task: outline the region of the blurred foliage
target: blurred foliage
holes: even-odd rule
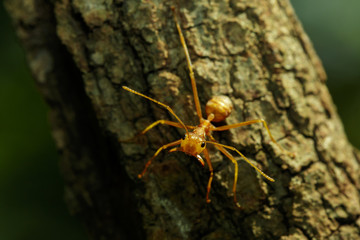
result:
[[[10,20],[5,11],[2,3],[0,3],[0,50],[1,54],[0,63],[0,239],[9,240],[20,240],[31,239],[44,240],[52,239],[56,240],[65,239],[85,239],[85,234],[80,225],[74,218],[70,216],[63,200],[63,185],[58,166],[59,159],[51,136],[46,114],[47,108],[43,100],[37,90],[34,82],[30,75],[23,52],[12,28]]]
[[[58,157],[51,137],[46,115],[47,109],[44,102],[38,92],[27,68],[23,50],[19,46],[8,17],[4,11],[2,3],[0,6],[0,51],[2,55],[0,59],[0,183],[0,239],[12,240],[37,239],[85,239],[85,235],[77,221],[69,216],[62,195],[63,184],[58,169]],[[359,148],[360,144],[360,126],[357,122],[360,118],[360,111],[356,111],[360,101],[360,29],[357,25],[360,21],[360,1],[356,0],[341,1],[333,0],[291,0],[323,63],[328,74],[328,85],[338,109],[350,141]]]
[[[328,76],[327,84],[343,123],[345,130],[350,141],[355,147],[360,148],[360,124],[359,126],[360,114],[359,108],[360,102],[360,28],[358,24],[360,23],[360,0],[354,0],[341,1],[335,0],[291,0],[296,12],[312,42],[319,56],[322,61]]]

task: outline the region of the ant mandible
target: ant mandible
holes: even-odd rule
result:
[[[234,151],[238,154],[257,171],[269,181],[274,182],[275,180],[264,173],[252,163],[239,151],[234,147],[222,144],[217,142],[212,135],[212,131],[223,131],[239,127],[256,123],[262,123],[269,135],[271,140],[284,152],[294,158],[294,154],[283,149],[272,136],[265,120],[261,119],[257,119],[219,127],[215,127],[211,122],[220,122],[226,119],[232,111],[233,106],[229,97],[225,96],[215,96],[208,101],[206,105],[206,110],[207,118],[203,119],[194,74],[190,57],[187,46],[177,19],[174,7],[171,8],[173,13],[174,19],[185,54],[190,76],[194,100],[196,111],[199,118],[199,125],[195,126],[189,126],[185,125],[169,106],[125,86],[123,86],[123,89],[147,99],[165,108],[176,118],[178,122],[163,120],[158,120],[151,124],[136,136],[142,135],[159,124],[163,124],[185,129],[186,132],[183,138],[164,145],[157,150],[150,160],[146,164],[144,170],[138,175],[139,179],[143,177],[147,169],[153,160],[161,151],[173,146],[180,145],[168,151],[170,152],[181,151],[188,155],[193,156],[204,166],[205,164],[200,154],[203,153],[210,172],[210,176],[208,181],[206,199],[207,203],[210,203],[209,195],[213,178],[213,168],[210,159],[209,152],[206,147],[206,144],[212,144],[228,158],[231,160],[235,167],[233,188],[234,202],[238,208],[241,205],[237,202],[236,195],[236,189],[238,174],[238,164],[234,157],[226,149]],[[206,136],[209,137],[210,141],[206,140]],[[194,130],[189,133],[189,129]]]

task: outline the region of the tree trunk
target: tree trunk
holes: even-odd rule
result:
[[[52,0],[7,0],[5,3],[26,51],[30,67],[40,90],[50,107],[50,119],[53,135],[61,156],[60,166],[65,180],[65,197],[71,213],[79,217],[84,224],[91,239],[324,239],[355,239],[360,237],[360,153],[349,144],[325,83],[326,75],[288,0],[268,1],[209,1],[161,2],[156,1]],[[153,121],[160,119],[175,120],[167,111],[155,104],[123,90],[121,86],[125,85],[171,106],[186,124],[198,125],[185,58],[170,9],[172,5],[176,7],[193,62],[201,106],[213,95],[223,94],[230,96],[234,105],[234,111],[222,125],[262,118],[268,122],[270,130],[281,146],[297,155],[294,159],[284,154],[271,141],[261,125],[253,125],[215,134],[215,138],[224,144],[234,146],[266,173],[276,179],[274,183],[269,182],[238,157],[239,169],[237,197],[243,209],[238,209],[233,202],[232,189],[234,167],[232,162],[214,149],[210,149],[214,172],[214,180],[210,194],[211,204],[205,201],[206,187],[209,174],[208,168],[202,168],[197,161],[181,152],[159,154],[142,180],[137,178],[147,161],[161,145],[181,138],[185,131],[168,126],[159,126],[138,138],[136,143],[120,143],[119,140],[129,139]]]

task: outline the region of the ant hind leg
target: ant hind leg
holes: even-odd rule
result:
[[[293,158],[295,157],[295,154],[286,150],[282,147],[280,145],[274,138],[271,133],[265,120],[261,119],[256,119],[248,121],[247,121],[234,124],[217,127],[211,130],[214,131],[223,131],[239,127],[249,125],[256,123],[262,123],[266,130],[272,142],[280,148],[282,152]]]
[[[203,149],[205,150],[203,151],[205,156],[206,161],[209,167],[210,175],[208,182],[207,188],[206,201],[208,203],[212,202],[211,201],[209,198],[209,194],[211,189],[211,185],[213,178],[213,169],[210,159],[209,153],[207,149]]]

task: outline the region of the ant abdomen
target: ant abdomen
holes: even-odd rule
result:
[[[211,113],[216,117],[211,121],[216,122],[220,122],[226,119],[230,114],[233,108],[233,105],[229,97],[228,97],[224,95],[213,96],[207,103],[206,106],[206,113],[208,117]]]

